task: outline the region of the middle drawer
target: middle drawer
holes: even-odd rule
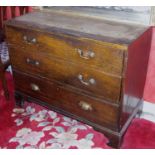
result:
[[[57,59],[54,59],[38,51],[38,53],[36,54],[30,51],[28,51],[24,52],[14,48],[10,48],[10,57],[13,68],[17,70],[42,77],[46,77],[46,78],[55,80],[69,85],[72,87],[77,88],[82,92],[90,94],[97,97],[105,99],[110,101],[115,102],[119,101],[121,85],[121,78],[108,75],[101,71],[90,68],[92,67],[81,65],[83,64],[76,64],[61,60]]]

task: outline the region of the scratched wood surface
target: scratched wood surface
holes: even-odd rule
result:
[[[16,26],[23,26],[30,27],[36,29],[43,30],[43,29],[49,32],[51,31],[65,33],[72,35],[80,36],[82,34],[81,33],[86,36],[95,37],[97,38],[95,39],[100,39],[107,40],[107,41],[115,43],[128,44],[130,43],[138,37],[145,31],[146,31],[147,27],[145,26],[134,24],[129,24],[121,22],[113,21],[97,18],[72,14],[67,13],[63,12],[59,12],[55,11],[49,12],[36,12],[30,13],[20,17],[18,17],[13,20],[8,21],[7,24],[13,25],[16,24]]]

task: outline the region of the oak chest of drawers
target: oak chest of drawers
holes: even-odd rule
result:
[[[132,119],[142,107],[142,98],[146,75],[149,52],[149,47],[151,35],[151,30],[143,26],[111,21],[99,18],[91,17],[83,15],[76,15],[71,13],[55,11],[49,12],[34,12],[11,20],[6,23],[6,35],[9,48],[10,59],[12,67],[15,86],[15,95],[17,103],[21,103],[25,100],[32,100],[39,104],[50,108],[63,114],[93,126],[97,130],[104,133],[110,140],[110,144],[116,147],[120,144],[121,139]]]

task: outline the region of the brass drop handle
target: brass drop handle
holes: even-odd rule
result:
[[[40,90],[39,86],[33,83],[30,85],[32,90],[35,91],[40,91]]]
[[[25,35],[23,36],[23,40],[29,44],[35,44],[37,42],[36,38],[32,38],[28,37]]]
[[[81,58],[87,59],[94,58],[95,57],[95,53],[92,51],[84,51],[80,49],[77,49],[77,51]]]
[[[94,85],[96,82],[94,78],[90,78],[88,81],[84,81],[83,78],[84,77],[80,74],[79,73],[78,78],[82,84],[89,86],[90,85]]]
[[[33,60],[29,58],[27,58],[26,61],[27,63],[35,66],[39,66],[40,65],[39,61]]]
[[[82,109],[86,111],[92,111],[93,110],[91,105],[86,102],[82,101],[81,100],[78,104],[81,108]]]

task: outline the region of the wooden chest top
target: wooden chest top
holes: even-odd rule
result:
[[[31,28],[39,31],[43,30],[48,32],[61,33],[62,33],[79,37],[81,36],[90,37],[95,39],[102,40],[106,42],[110,42],[120,44],[129,44],[135,40],[137,38],[144,32],[145,32],[148,27],[146,26],[139,25],[135,24],[123,23],[115,21],[111,21],[106,19],[88,16],[77,14],[79,15],[76,15],[72,13],[62,12],[54,10],[50,12],[36,12],[30,13],[24,16],[18,17],[14,19],[7,22],[7,25],[17,26]]]

